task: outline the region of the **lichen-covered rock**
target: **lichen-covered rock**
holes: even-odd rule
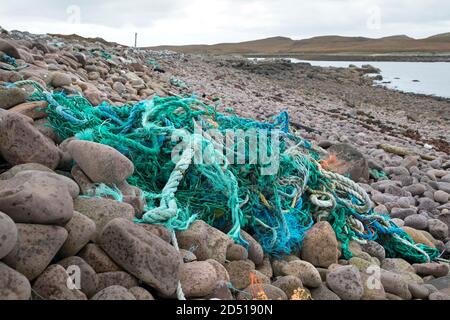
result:
[[[178,232],[176,234],[178,242],[180,248],[187,250],[191,250],[196,256],[199,261],[210,259],[215,259],[221,263],[225,263],[227,249],[233,242],[228,236],[219,230],[210,226],[203,221],[198,220],[191,224],[189,230]]]
[[[81,169],[93,182],[111,184],[119,184],[132,175],[134,169],[134,165],[129,159],[113,148],[105,145],[88,141],[72,140],[67,146],[67,150]]]
[[[60,152],[53,142],[36,129],[33,125],[33,119],[20,114],[0,109],[0,153],[6,161],[13,165],[28,163],[38,163],[46,166],[53,170],[56,168],[60,160]]]
[[[73,280],[69,278],[69,275],[63,267],[59,265],[51,265],[37,278],[32,287],[37,299],[54,300],[87,300],[86,295],[76,288],[76,284]],[[68,286],[69,282],[73,287]]]
[[[64,228],[56,226],[39,225],[33,224],[16,224],[18,232],[18,247],[17,251],[13,250],[10,254],[5,257],[3,261],[7,264],[12,267],[25,276],[30,280],[34,279],[44,271],[63,244],[67,237],[67,232]]]
[[[0,261],[0,300],[28,300],[31,295],[31,286],[29,280],[24,276]]]
[[[317,267],[324,267],[326,268],[332,264],[337,262],[339,256],[338,243],[334,231],[328,222],[323,221],[316,224],[307,232],[302,245],[302,259],[312,264]]]
[[[102,231],[99,238],[100,245],[111,258],[120,266],[127,271],[165,295],[170,295],[175,292],[179,278],[180,267],[182,263],[181,257],[175,248],[155,235],[147,232],[137,225],[125,219],[118,218],[109,222]]]
[[[18,232],[13,220],[7,215],[0,211],[0,260],[7,255],[13,250],[16,245],[18,238]]]
[[[362,281],[361,276],[358,270],[353,266],[343,266],[330,272],[327,276],[326,282],[329,288],[335,293],[343,300],[359,300],[363,297],[364,291],[364,287]]]
[[[181,286],[185,295],[187,298],[202,297],[206,296],[212,293],[215,288],[217,280],[217,275],[214,267],[209,263],[205,261],[198,261],[183,264],[180,270],[180,278]]]

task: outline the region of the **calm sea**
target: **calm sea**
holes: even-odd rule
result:
[[[408,92],[431,95],[450,98],[450,62],[372,62],[332,61],[307,61],[295,59],[289,59],[294,63],[303,62],[307,62],[314,66],[330,67],[347,67],[351,64],[358,66],[369,64],[380,69],[383,77],[383,81],[377,81],[377,85],[382,85],[392,89]]]

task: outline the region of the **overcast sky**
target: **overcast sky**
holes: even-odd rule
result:
[[[337,35],[379,37],[397,34],[404,34],[417,38],[425,37],[439,33],[450,32],[450,1],[446,0],[247,0],[18,0],[6,4],[7,0],[0,0],[0,26],[8,30],[13,29],[35,33],[75,33],[85,36],[100,36],[107,40],[129,45],[134,44],[134,33],[139,32],[138,45],[143,46],[166,44],[191,44],[229,42],[237,42],[275,36],[284,36],[299,39],[322,35]]]

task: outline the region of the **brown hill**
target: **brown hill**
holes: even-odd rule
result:
[[[417,39],[411,38],[405,35],[399,35],[375,39],[371,38],[359,37],[326,36],[316,37],[300,40],[294,40],[284,37],[277,37],[237,43],[222,43],[211,45],[161,46],[153,47],[150,49],[165,49],[188,53],[232,54],[256,55],[286,54],[292,55],[299,54],[328,54],[351,53],[411,53],[415,52],[426,53],[450,53],[450,33],[446,33],[423,39]]]

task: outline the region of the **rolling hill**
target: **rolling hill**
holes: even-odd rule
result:
[[[363,54],[412,53],[446,53],[450,54],[450,33],[446,33],[433,36],[423,39],[416,39],[403,35],[391,36],[377,39],[361,37],[323,36],[300,40],[295,40],[285,37],[277,37],[237,43],[222,43],[211,45],[195,45],[175,46],[165,45],[150,48],[159,50],[164,49],[188,53],[232,54],[255,55],[274,55],[287,54],[292,55],[315,54],[343,54],[354,53]]]

